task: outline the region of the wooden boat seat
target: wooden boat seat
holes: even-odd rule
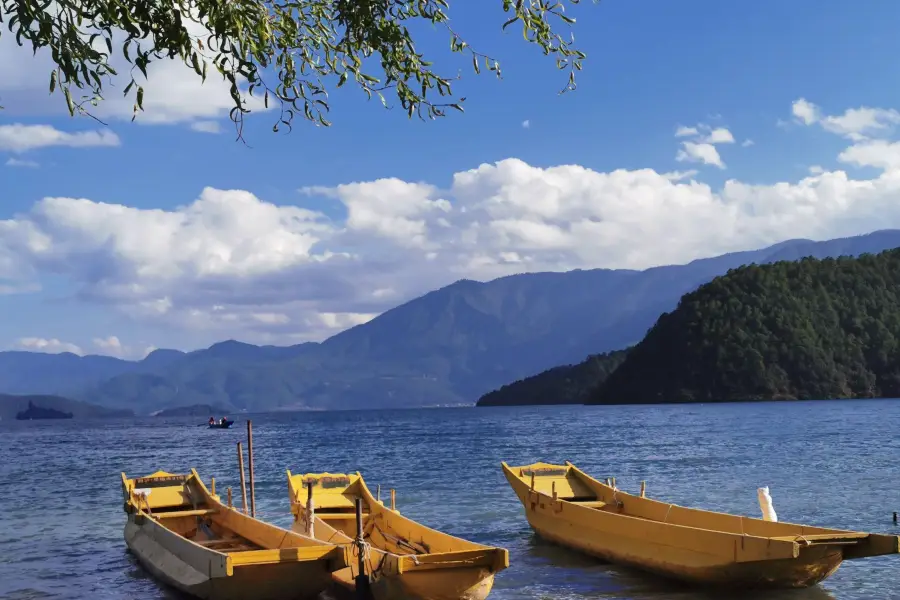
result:
[[[167,518],[173,518],[210,515],[216,513],[217,509],[198,509],[194,510],[173,511],[163,512],[159,512],[153,513],[153,516],[158,519]]]
[[[597,500],[593,500],[589,501],[572,501],[572,503],[577,505],[596,509],[600,509],[606,506],[607,504],[606,502]]]

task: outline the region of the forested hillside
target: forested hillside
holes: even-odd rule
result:
[[[662,315],[644,338],[591,397],[592,403],[714,402],[744,400],[900,397],[900,250],[891,250],[878,255],[824,260],[811,259],[737,268],[684,296],[674,311]]]
[[[504,386],[481,397],[477,402],[478,406],[552,405],[585,403],[591,394],[624,360],[627,349],[589,356],[585,361],[574,365],[559,366]]]

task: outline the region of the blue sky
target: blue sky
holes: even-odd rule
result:
[[[523,271],[602,267],[644,268],[800,237],[822,239],[900,225],[892,175],[900,166],[893,140],[900,78],[900,4],[884,1],[856,4],[832,2],[585,2],[569,9],[579,47],[589,53],[575,93],[557,94],[567,78],[514,28],[500,35],[503,15],[497,0],[486,11],[458,1],[452,13],[454,27],[475,47],[501,60],[504,79],[473,75],[468,57],[447,56],[447,37],[426,29],[420,45],[447,73],[463,72],[454,89],[466,100],[466,113],[427,123],[407,119],[399,108],[388,111],[349,86],[332,94],[332,128],[315,128],[299,121],[291,134],[272,134],[273,113],[254,113],[246,131],[248,146],[235,142],[222,97],[212,86],[190,90],[174,84],[191,78],[174,70],[148,84],[149,110],[130,123],[126,104],[110,95],[109,126],[66,116],[61,95],[47,99],[47,65],[12,47],[8,33],[0,38],[0,235],[0,308],[7,317],[0,328],[0,348],[65,349],[139,357],[150,347],[197,348],[227,337],[278,345],[322,338],[416,295],[463,277],[482,279]],[[197,132],[196,123],[219,123],[219,134]],[[697,129],[696,135],[676,137],[678,126]],[[733,142],[706,143],[726,130]],[[715,149],[717,162],[701,146]]]

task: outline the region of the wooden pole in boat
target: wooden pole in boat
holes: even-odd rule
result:
[[[227,487],[227,504],[229,508],[233,508],[232,495],[232,491],[231,487]]]
[[[211,494],[214,495],[216,494],[216,488],[215,481],[215,477],[212,477],[211,480]]]
[[[554,480],[552,483],[552,498],[555,503],[557,500],[556,482]]]
[[[242,494],[242,506],[244,514],[247,514],[247,493],[245,481],[245,477],[242,442],[237,442],[237,447],[240,477],[240,482]]]
[[[306,535],[310,537],[314,537],[314,527],[315,511],[313,501],[313,482],[311,478],[307,484],[308,488],[308,492],[306,510],[306,517],[307,521],[306,526]]]
[[[646,482],[641,480],[640,497],[644,498],[645,497],[646,489]]]
[[[535,474],[532,470],[530,482],[530,487],[531,491],[535,491]]]
[[[358,560],[357,565],[357,575],[355,579],[356,596],[358,600],[369,600],[371,597],[369,586],[369,579],[366,570],[366,543],[363,536],[362,499],[358,496],[355,500],[356,528],[356,538],[355,542]]]
[[[613,477],[611,479],[611,486],[614,488],[616,488],[616,479],[617,478]],[[251,483],[252,481],[252,458],[251,460]]]
[[[381,501],[381,484],[378,484],[377,487],[377,494],[376,498],[380,503]]]
[[[391,505],[391,510],[396,510],[396,496],[395,489],[392,488],[390,491]]]
[[[250,498],[250,515],[255,518],[255,489],[254,466],[253,441],[252,434],[252,421],[248,419],[247,423],[248,443],[249,476]]]

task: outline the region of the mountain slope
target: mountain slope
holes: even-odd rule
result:
[[[742,252],[644,271],[602,269],[515,275],[483,283],[464,280],[421,296],[319,344],[303,344],[286,348],[254,346],[228,340],[208,349],[176,355],[161,350],[136,363],[114,364],[118,372],[85,371],[69,379],[72,368],[57,374],[49,364],[25,377],[3,366],[7,353],[0,353],[0,390],[35,391],[64,393],[104,405],[131,408],[141,413],[190,404],[210,404],[233,410],[405,407],[470,403],[492,389],[561,364],[574,364],[591,355],[619,349],[638,343],[661,313],[673,309],[682,295],[730,269],[749,263],[763,263],[787,257],[852,254],[900,246],[900,231],[884,231],[866,236],[821,242],[794,239],[759,251]]]
[[[662,315],[651,330],[592,396],[591,403],[713,402],[747,400],[900,397],[900,249],[876,255],[824,260],[813,259],[739,268],[685,296],[673,312]]]
[[[528,378],[511,383],[484,395],[476,402],[477,406],[562,405],[584,403],[591,393],[611,375],[625,359],[628,350],[620,350],[607,353],[590,356],[579,364],[555,367]]]

